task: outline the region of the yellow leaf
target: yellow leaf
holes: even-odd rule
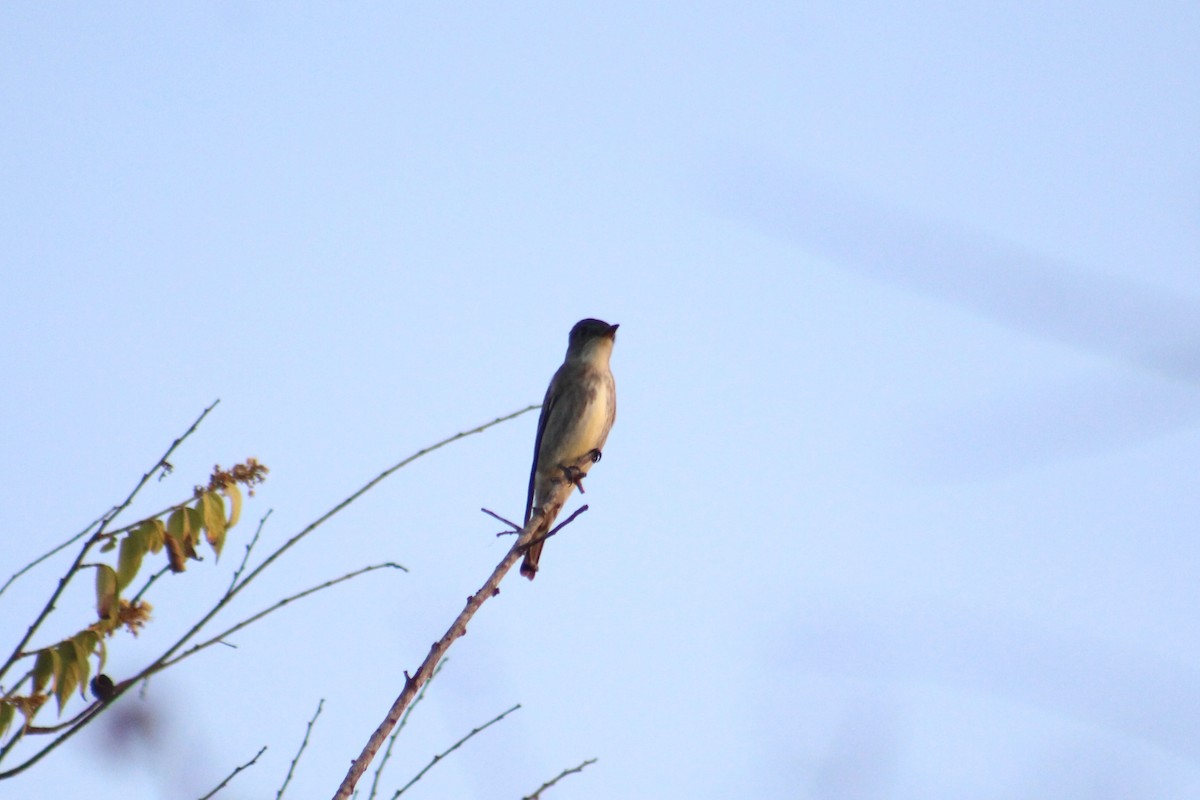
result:
[[[223,487],[223,490],[230,500],[230,516],[227,524],[227,528],[231,528],[235,526],[240,518],[242,502],[242,496],[240,491],[236,484],[231,484]]]
[[[187,519],[187,524],[188,540],[193,548],[200,543],[201,532],[204,522],[201,514],[196,508],[186,507],[182,509]]]
[[[179,508],[172,512],[167,521],[166,528],[166,532],[176,539],[182,541],[189,535],[188,528],[188,518],[184,508]]]
[[[74,663],[76,671],[76,677],[82,698],[86,700],[87,696],[86,692],[90,675],[90,658],[91,648],[88,641],[88,636],[96,636],[91,631],[84,631],[68,640],[75,650],[75,658]]]
[[[221,497],[215,492],[207,492],[202,495],[197,504],[203,518],[206,538],[218,559],[225,539],[226,529],[226,523],[224,503]]]
[[[146,538],[146,544],[149,551],[155,554],[159,553],[164,546],[165,527],[162,521],[158,519],[154,519],[146,522],[141,527],[145,534]]]
[[[98,654],[98,661],[97,672],[99,673],[103,671],[106,662],[107,654],[106,645],[102,636],[97,636],[97,643],[96,650]]]
[[[132,531],[122,540],[118,556],[117,577],[118,590],[122,590],[129,585],[140,569],[147,548],[145,526],[141,526]]]
[[[118,612],[118,579],[116,571],[110,566],[102,564],[97,566],[96,584],[97,610],[100,619],[112,619]]]

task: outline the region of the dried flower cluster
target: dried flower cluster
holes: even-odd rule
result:
[[[138,600],[131,603],[122,597],[119,602],[118,618],[120,623],[136,637],[143,626],[150,620],[153,609],[151,604],[143,600]]]
[[[194,490],[196,497],[206,491],[214,491],[241,483],[246,487],[250,496],[254,496],[254,486],[265,481],[269,471],[268,467],[258,462],[256,458],[250,457],[243,464],[238,464],[227,470],[222,469],[219,464],[215,465],[207,487],[196,486]]]

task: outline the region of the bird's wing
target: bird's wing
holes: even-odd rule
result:
[[[528,524],[532,511],[535,488],[535,484],[541,445],[544,433],[552,411],[558,399],[556,389],[558,381],[558,374],[556,373],[549,386],[542,405],[535,439],[534,452],[528,489],[524,523]]]

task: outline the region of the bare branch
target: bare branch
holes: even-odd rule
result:
[[[360,754],[354,761],[334,796],[335,800],[348,800],[356,784],[381,747],[383,742],[424,683],[428,681],[436,664],[442,659],[455,640],[466,633],[467,624],[486,600],[498,594],[500,582],[527,550],[546,525],[545,516],[535,515],[523,532],[478,591],[467,599],[465,606],[442,637],[434,644],[416,672],[411,675],[406,671],[404,686],[385,718],[368,740]],[[584,506],[553,532],[558,531],[584,510]],[[564,490],[561,495],[565,498],[568,491]],[[558,508],[562,501],[558,499]]]
[[[251,760],[235,768],[220,784],[207,794],[203,796],[200,800],[209,800],[225,787],[237,774],[255,764],[261,755],[267,750],[267,746],[263,746]]]
[[[522,800],[540,800],[542,792],[552,787],[563,778],[571,774],[578,773],[588,766],[597,762],[597,758],[592,758],[584,761],[576,767],[563,770],[560,774],[545,783],[533,793],[522,798]]]
[[[520,704],[517,704],[480,726],[476,727],[446,750],[434,756],[429,763],[406,784],[402,787],[392,796],[391,800],[395,800],[409,788],[418,781],[435,765],[474,736],[503,719],[507,715],[520,708]]]
[[[305,735],[301,744],[289,768],[287,775],[276,796],[276,800],[281,800],[287,787],[291,780],[296,766],[308,744],[313,727],[323,708],[324,698],[322,698],[319,703],[315,713],[308,723]]]
[[[395,730],[391,735],[386,749],[375,771],[368,800],[372,800],[376,797],[378,786],[382,773],[389,759],[394,745],[399,735],[406,725],[411,714],[424,698],[428,688],[449,660],[448,656],[438,663],[428,681],[423,686],[411,705],[406,710]]]

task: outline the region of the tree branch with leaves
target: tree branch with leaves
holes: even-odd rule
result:
[[[165,650],[132,675],[116,681],[104,674],[110,639],[122,629],[135,635],[150,619],[152,608],[144,596],[161,576],[181,573],[205,543],[220,558],[229,532],[242,516],[242,489],[252,495],[254,486],[266,478],[267,467],[250,458],[230,469],[215,468],[205,485],[195,487],[188,499],[122,527],[113,527],[153,476],[172,472],[171,457],[217,406],[215,401],[174,441],[121,502],[84,529],[14,573],[0,589],[0,596],[34,567],[82,541],[74,557],[47,600],[0,667],[0,681],[16,667],[26,671],[7,688],[0,684],[0,766],[31,737],[48,736],[50,740],[12,767],[0,770],[0,781],[26,771],[73,736],[133,686],[199,652],[294,601],[375,570],[405,568],[392,562],[368,566],[286,597],[203,641],[195,641],[216,615],[227,607],[243,589],[273,566],[282,555],[387,477],[419,458],[449,444],[536,409],[533,405],[425,447],[390,467],[283,542],[247,573],[251,556],[270,510],[262,519],[226,589],[206,611]],[[56,642],[30,647],[31,642],[54,611],[67,586],[89,572],[94,572],[96,617],[74,634]],[[49,726],[34,723],[51,696],[56,699],[60,719],[68,711],[76,692],[85,706],[63,721]],[[152,570],[139,590],[129,596],[128,590],[155,556],[167,562]]]

